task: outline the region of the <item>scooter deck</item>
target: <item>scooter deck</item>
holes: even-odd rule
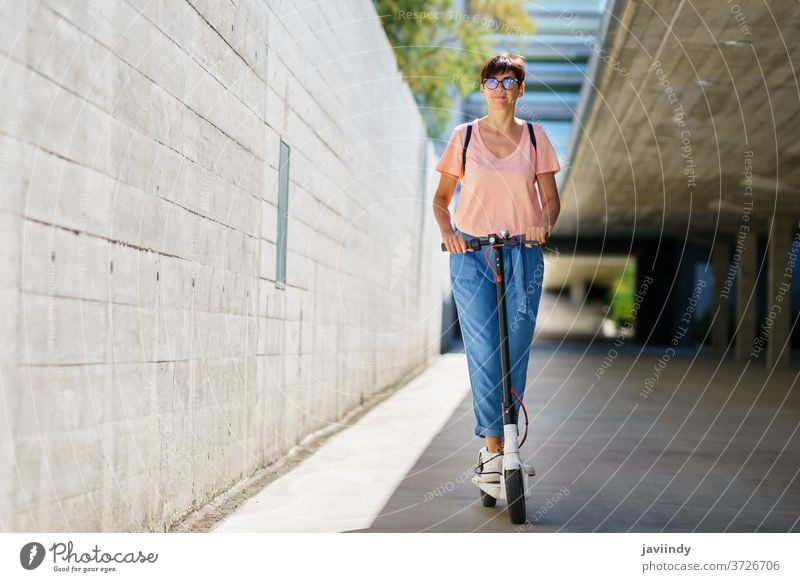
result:
[[[505,488],[504,480],[495,483],[489,482],[481,482],[479,474],[472,477],[471,482],[484,492],[498,500],[506,501]],[[532,465],[523,464],[524,474],[524,484],[525,498],[531,498],[531,493],[529,483],[529,478],[535,475],[535,471]]]

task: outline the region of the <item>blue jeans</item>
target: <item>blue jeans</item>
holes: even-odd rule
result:
[[[468,251],[462,254],[450,254],[450,271],[452,287],[466,352],[473,398],[473,405],[477,423],[475,430],[477,436],[503,437],[502,406],[502,379],[495,276],[493,272],[495,249],[489,250],[488,255],[492,268],[486,263],[486,246],[479,251]],[[503,248],[506,291],[506,307],[512,387],[522,400],[524,394],[530,350],[541,296],[544,267],[543,253],[539,245],[530,248],[522,247]],[[468,240],[475,237],[456,229],[456,233]],[[512,396],[517,412],[519,412],[519,402]]]

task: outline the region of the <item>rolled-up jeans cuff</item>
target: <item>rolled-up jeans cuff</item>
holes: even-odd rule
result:
[[[503,438],[504,434],[502,429],[493,429],[479,425],[476,425],[475,434],[478,436],[482,437]]]

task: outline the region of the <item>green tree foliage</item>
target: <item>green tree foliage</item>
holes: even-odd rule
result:
[[[495,52],[489,35],[501,34],[522,40],[534,30],[533,22],[522,4],[516,0],[474,0],[468,3],[468,13],[457,11],[450,0],[374,0],[377,12],[396,56],[400,70],[409,84],[426,122],[429,134],[436,136],[444,132],[451,116],[451,109],[456,93],[465,96],[476,89],[481,66]],[[513,47],[499,49],[514,51]]]

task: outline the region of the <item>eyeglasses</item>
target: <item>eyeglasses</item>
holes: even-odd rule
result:
[[[504,89],[509,90],[513,88],[519,82],[516,78],[510,77],[500,80],[493,78],[484,79],[485,86],[490,90],[496,89],[501,83]]]

